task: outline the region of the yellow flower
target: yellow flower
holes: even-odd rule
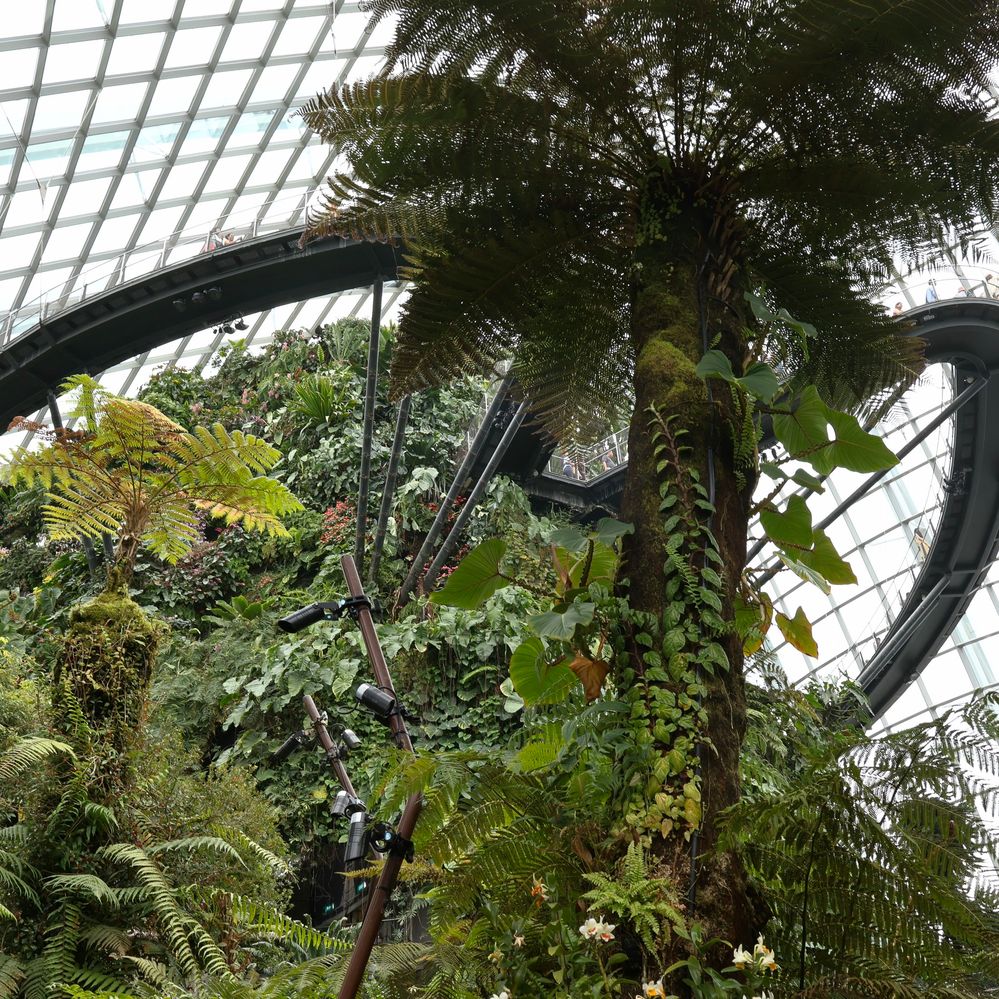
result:
[[[643,982],[642,986],[644,999],[666,999],[666,995],[663,984],[662,977],[654,982]]]

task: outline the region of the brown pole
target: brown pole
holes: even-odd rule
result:
[[[330,766],[342,788],[353,798],[357,797],[355,790],[340,757],[336,746],[329,734],[325,723],[311,695],[303,695],[303,702],[306,712],[312,721],[318,740],[325,750]]]
[[[403,859],[401,854],[393,853],[385,860],[366,912],[337,999],[356,999],[372,951],[382,924],[385,906],[395,886]],[[369,608],[362,606],[356,611],[356,618],[378,685],[395,696],[394,686],[374,628]],[[408,798],[397,830],[400,841],[411,840],[422,806],[422,796],[418,794]],[[364,596],[362,584],[353,558],[349,555],[342,555],[341,562],[349,592],[354,597]],[[402,713],[391,715],[388,722],[398,747],[412,754],[413,747]]]

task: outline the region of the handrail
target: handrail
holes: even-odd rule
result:
[[[83,270],[75,277],[43,292],[29,303],[0,316],[0,350],[7,348],[29,333],[34,327],[89,299],[137,277],[163,268],[178,261],[174,250],[196,248],[186,256],[194,256],[201,252],[214,252],[265,233],[270,234],[290,228],[284,221],[277,223],[262,223],[261,216],[272,211],[276,205],[299,206],[289,209],[289,214],[306,210],[315,189],[307,189],[244,212],[238,212],[207,228],[201,224],[174,232],[153,242],[125,251]],[[231,244],[225,241],[231,235]]]

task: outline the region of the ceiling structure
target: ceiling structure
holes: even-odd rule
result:
[[[391,27],[385,23],[373,31],[353,0],[18,0],[6,7],[0,27],[0,332],[36,322],[40,311],[205,251],[211,231],[249,238],[301,225],[305,209],[334,162],[331,153],[305,130],[293,111],[321,89],[368,75],[379,67]],[[792,681],[831,675],[858,676],[915,580],[941,506],[950,468],[951,423],[945,423],[836,524],[830,534],[857,571],[858,585],[836,588],[830,597],[779,576],[772,585],[776,603],[791,616],[801,604],[815,623],[821,658],[813,661],[786,647],[778,651]],[[999,655],[999,571],[995,568],[939,654],[879,722],[890,727],[924,719],[997,683]],[[226,337],[210,326],[110,367],[101,378],[113,391],[133,393],[163,364],[205,367]],[[359,289],[248,315],[242,338],[260,348],[280,329],[307,328],[343,315],[369,315],[370,292]],[[908,440],[948,403],[952,390],[945,366],[936,366],[898,407],[884,429],[893,448]],[[936,276],[941,298],[983,284],[988,266],[968,267],[956,259]],[[906,309],[924,302],[929,278],[911,274],[884,295],[889,310],[900,299]],[[848,476],[837,476],[815,504],[817,518],[853,488]],[[382,315],[390,318],[405,289],[388,287]]]

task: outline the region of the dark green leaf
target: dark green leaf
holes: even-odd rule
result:
[[[449,577],[443,589],[432,594],[430,598],[431,602],[467,609],[474,609],[480,606],[499,589],[511,582],[499,572],[499,565],[506,552],[506,543],[500,539],[489,539],[469,552]]]

